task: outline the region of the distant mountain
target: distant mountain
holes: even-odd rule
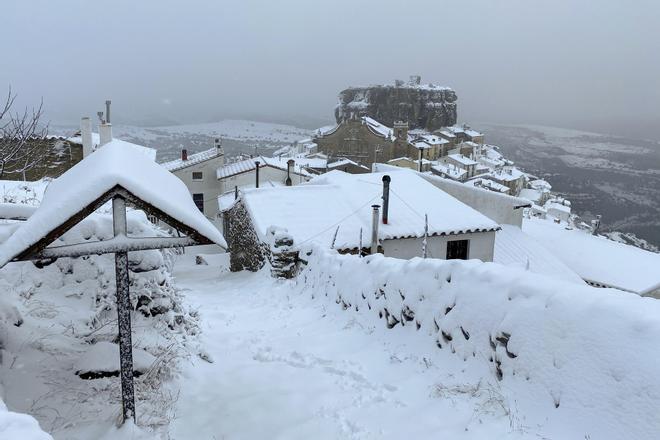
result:
[[[117,124],[113,126],[113,135],[118,138],[157,149],[157,160],[160,162],[175,158],[179,155],[182,148],[186,148],[192,153],[213,147],[215,138],[221,138],[224,146],[226,155],[230,157],[242,153],[252,153],[267,154],[285,145],[289,145],[295,141],[311,136],[312,130],[281,124],[243,120],[226,119],[218,122],[197,124],[164,126],[156,127],[142,127]],[[76,131],[76,127],[55,126],[50,130],[55,134],[69,134]]]
[[[588,218],[601,213],[604,232],[615,230],[634,234],[660,247],[660,142],[542,126],[517,126],[481,123],[474,125],[486,133],[486,142],[500,146],[504,155],[529,172],[534,173],[547,180],[553,185],[553,190],[565,194],[573,203],[573,212]]]

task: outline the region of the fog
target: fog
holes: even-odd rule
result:
[[[348,86],[387,83],[419,73],[424,81],[454,87],[459,97],[459,121],[544,124],[660,138],[660,4],[654,1],[504,0],[403,1],[307,0],[250,1],[190,0],[183,2],[157,0],[69,1],[1,0],[0,31],[3,52],[0,63],[0,88],[11,84],[23,104],[35,104],[43,97],[49,119],[56,123],[75,123],[82,114],[93,115],[111,97],[115,123],[158,124],[211,121],[229,117],[244,117],[308,124],[331,121],[338,91]]]

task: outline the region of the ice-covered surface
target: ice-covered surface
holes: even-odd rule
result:
[[[580,284],[584,284],[584,282],[576,272],[569,267],[533,238],[521,230],[519,227],[511,225],[502,225],[502,229],[496,233],[494,256],[493,261],[502,265],[518,267],[536,273]]]
[[[105,193],[118,184],[139,198],[152,205],[221,246],[226,248],[226,243],[217,228],[197,209],[184,183],[168,171],[124,143],[112,141],[84,159],[51,183],[38,210],[4,243],[0,247],[0,267],[28,248]]]
[[[373,205],[382,203],[382,179],[385,173],[373,173],[354,175],[335,170],[312,179],[309,184],[282,188],[266,188],[255,190],[245,190],[243,196],[258,233],[264,237],[269,226],[277,226],[286,228],[298,244],[310,241],[329,247],[336,233],[335,248],[342,249],[358,247],[362,230],[362,243],[366,246],[371,229]],[[499,226],[491,220],[430,184],[413,172],[401,169],[390,174],[391,178],[388,224],[379,226],[379,236],[381,240],[402,237],[421,237],[424,233],[424,215],[428,213],[429,235],[448,234],[481,230],[495,230]]]
[[[0,399],[0,439],[13,440],[52,440],[52,437],[41,429],[37,421],[32,417],[26,414],[18,413],[7,410],[6,404]]]
[[[533,218],[524,218],[523,231],[534,238],[551,252],[560,260],[577,272],[583,279],[594,282],[642,294],[660,287],[660,254],[647,251],[602,237],[592,235],[585,231],[573,229],[569,230],[563,225],[558,225],[548,220]]]

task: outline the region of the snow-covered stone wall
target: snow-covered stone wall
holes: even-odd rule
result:
[[[657,361],[660,337],[660,302],[611,289],[600,289],[561,282],[525,271],[477,261],[421,259],[401,260],[376,255],[364,258],[338,255],[318,248],[301,254],[308,262],[297,278],[296,289],[317,299],[336,303],[350,313],[378,315],[388,328],[400,327],[414,338],[433,338],[434,345],[429,344],[429,349],[446,350],[468,362],[485,362],[514,402],[526,401],[527,407],[535,406],[545,419],[554,417],[569,421],[558,423],[565,432],[559,438],[653,438],[660,430],[657,405],[660,400],[660,385]]]

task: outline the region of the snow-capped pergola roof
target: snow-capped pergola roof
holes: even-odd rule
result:
[[[184,233],[198,244],[213,243],[226,248],[226,243],[220,232],[199,210],[194,203],[185,184],[168,171],[134,148],[124,142],[114,140],[96,151],[63,174],[49,185],[39,209],[0,247],[0,267],[13,260],[26,257],[26,253],[42,251],[59,236],[117,194],[126,198],[127,202],[156,216]]]

